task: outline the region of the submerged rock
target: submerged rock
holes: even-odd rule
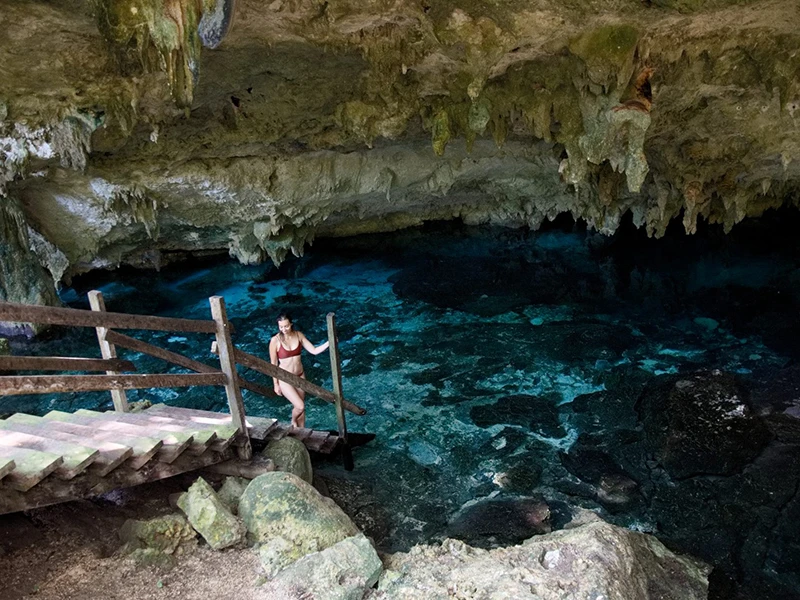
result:
[[[657,453],[662,463],[673,478],[683,478],[699,474],[730,475],[739,471],[756,457],[771,439],[771,435],[763,420],[752,412],[748,402],[746,390],[739,386],[731,374],[716,370],[674,380],[671,384],[651,390],[642,401],[640,411],[648,440]]]
[[[448,536],[471,542],[481,546],[495,544],[515,544],[534,535],[551,532],[549,505],[538,498],[521,498],[486,499],[469,503],[453,516],[447,528]]]
[[[563,600],[567,598],[634,600],[705,600],[708,595],[708,566],[692,558],[675,555],[653,537],[614,526],[598,520],[580,526],[532,538],[517,546],[487,550],[477,549],[455,540],[446,540],[439,546],[417,546],[409,552],[392,555],[385,561],[386,573],[379,583],[379,589],[366,595],[371,600],[443,600],[453,598],[490,598],[494,600]]]
[[[316,598],[328,600],[361,600],[367,590],[377,583],[382,570],[382,563],[371,543],[362,533],[345,539],[324,550],[307,555],[278,573],[273,580],[256,593],[255,597],[267,600],[299,600],[309,598]]]
[[[185,494],[178,499],[178,506],[186,515],[193,528],[202,536],[212,549],[219,550],[232,546],[243,541],[245,536],[245,530],[242,524],[226,507],[209,484],[203,478],[198,478]]]
[[[258,477],[251,482],[240,500],[239,513],[245,524],[250,538],[257,543],[266,543],[275,538],[281,537],[290,543],[292,549],[299,556],[324,549],[348,537],[358,534],[358,530],[346,514],[331,500],[322,496],[310,485],[295,475],[282,472],[271,472]]]
[[[313,482],[313,470],[309,453],[305,445],[299,440],[288,436],[278,440],[274,440],[269,443],[262,454],[266,457],[274,461],[277,470],[294,474],[310,484]]]

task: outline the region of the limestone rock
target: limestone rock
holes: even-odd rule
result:
[[[296,549],[300,556],[326,548],[346,538],[357,534],[358,530],[346,514],[331,500],[322,496],[310,485],[295,475],[276,471],[259,476],[250,483],[240,501],[239,514],[246,526],[250,538],[257,543],[265,543],[274,538],[282,537]]]
[[[311,484],[313,480],[313,471],[310,456],[308,450],[302,442],[292,437],[287,436],[277,440],[270,441],[263,452],[264,456],[271,459],[275,464],[278,471],[291,473]]]
[[[139,564],[167,567],[173,564],[173,555],[179,555],[193,548],[196,544],[196,533],[183,516],[172,514],[144,521],[130,520],[125,522],[119,532],[119,537],[123,544],[120,553],[129,555]]]
[[[487,551],[470,547],[462,542],[448,539],[439,546],[417,546],[407,553],[394,554],[386,560],[387,576],[380,581],[378,590],[365,596],[372,600],[443,600],[457,597],[499,600],[562,600],[566,598],[611,598],[622,600],[706,600],[708,592],[708,566],[691,558],[675,555],[654,538],[596,520],[577,527],[535,537],[520,545]]]
[[[509,544],[518,543],[532,535],[547,533],[551,531],[549,506],[539,498],[520,497],[514,498],[484,499],[468,503],[450,520],[447,531],[449,536],[468,541],[476,541],[487,537],[499,544]]]
[[[717,371],[699,373],[671,381],[668,385],[656,388],[646,395],[641,408],[649,441],[659,454],[662,464],[673,477],[680,478],[700,474],[731,475],[753,460],[771,439],[771,435],[763,420],[752,412],[744,389],[738,386],[732,374]]]
[[[184,512],[193,528],[202,536],[212,549],[219,550],[232,546],[244,540],[245,530],[241,522],[231,514],[210,485],[203,478],[198,478],[188,491],[179,498],[178,503],[179,508]]]
[[[377,582],[382,570],[382,564],[370,541],[362,534],[345,539],[322,551],[307,555],[282,571],[257,594],[257,598],[281,600],[299,600],[309,598],[316,598],[328,600],[361,600],[367,590]]]
[[[240,499],[251,480],[240,477],[226,477],[223,484],[217,492],[217,497],[228,509],[234,515],[238,514],[238,507]]]

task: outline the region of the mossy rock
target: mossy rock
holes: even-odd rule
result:
[[[221,502],[225,505],[232,514],[238,514],[238,507],[240,499],[250,482],[248,479],[241,477],[227,477],[220,488],[217,492],[217,496]]]
[[[232,546],[243,541],[245,537],[244,528],[239,520],[230,512],[211,487],[204,479],[198,478],[188,491],[179,498],[178,506],[186,515],[193,528],[202,536],[212,549],[219,550]]]
[[[241,499],[238,511],[247,529],[249,538],[256,543],[266,543],[274,538],[282,537],[303,555],[324,549],[346,538],[357,534],[358,530],[351,520],[331,499],[323,497],[312,486],[293,474],[275,471],[259,476],[251,482]]]
[[[166,554],[172,554],[179,553],[190,547],[194,546],[197,534],[184,517],[177,514],[170,514],[145,521],[133,520],[126,520],[119,532],[119,536],[124,545],[121,551],[124,554],[132,553],[137,550],[150,549]]]
[[[263,452],[264,456],[271,459],[275,463],[277,470],[294,474],[310,484],[313,482],[313,471],[310,456],[308,450],[302,442],[292,437],[285,437],[281,439],[271,441]]]

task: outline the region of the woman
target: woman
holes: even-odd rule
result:
[[[279,333],[271,338],[269,347],[271,363],[300,377],[305,378],[300,354],[303,347],[311,354],[317,355],[328,349],[329,341],[315,347],[302,332],[294,330],[291,318],[288,314],[284,313],[277,318]],[[305,392],[285,382],[273,377],[275,394],[284,396],[293,405],[291,423],[293,427],[303,428],[305,424],[305,407],[304,402]]]

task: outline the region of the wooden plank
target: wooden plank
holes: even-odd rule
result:
[[[237,349],[234,354],[237,363],[262,373],[271,377],[277,378],[307,392],[307,393],[331,403],[335,403],[335,395],[331,392],[298,376],[272,364],[260,358]],[[362,416],[366,414],[366,409],[362,408],[347,400],[343,399],[342,404],[343,408],[355,414]]]
[[[68,482],[47,478],[24,494],[13,490],[4,485],[0,487],[0,514],[14,512],[102,494],[114,490],[150,482],[206,467],[233,458],[233,449],[221,453],[209,452],[199,456],[184,454],[170,464],[153,461],[140,470],[133,470],[122,467],[102,477],[90,469]]]
[[[275,471],[276,467],[272,459],[257,455],[248,460],[234,459],[218,463],[203,470],[223,475],[253,479],[258,476],[268,472]]]
[[[84,371],[104,371],[108,370],[127,371],[136,371],[136,367],[131,361],[118,359],[95,359],[76,357],[44,357],[22,356],[0,356],[0,371],[34,370]]]
[[[44,418],[57,418],[61,420],[106,430],[118,432],[128,435],[138,436],[149,439],[157,439],[162,441],[164,445],[157,451],[156,459],[170,464],[192,444],[193,437],[187,434],[162,431],[155,431],[149,428],[124,422],[125,421],[99,419],[84,415],[65,413],[58,411],[51,411]],[[122,413],[109,413],[123,415]]]
[[[105,336],[107,341],[111,342],[118,346],[155,357],[199,373],[221,373],[220,369],[195,360],[178,353],[159,347],[115,331],[107,331]],[[247,380],[239,376],[239,383],[242,388],[250,390],[263,396],[272,397],[276,396],[273,389]]]
[[[226,414],[179,407],[173,407],[162,404],[157,404],[147,409],[143,414],[157,414],[173,418],[179,421],[196,423],[214,427],[222,438],[221,427],[225,432],[238,431],[232,424],[231,416]],[[251,416],[246,417],[246,424],[250,438],[264,440],[267,432],[278,423],[277,419]]]
[[[135,329],[178,332],[216,333],[216,324],[212,321],[107,312],[102,313],[78,309],[21,304],[8,302],[0,302],[0,321],[75,326],[100,327],[118,329]]]
[[[3,478],[3,487],[7,486],[14,490],[25,492],[39,483],[63,463],[63,458],[59,455],[32,450],[25,448],[17,448],[0,446],[0,457],[13,460],[16,468]]]
[[[115,346],[105,340],[108,329],[104,327],[96,327],[96,334],[103,359],[112,359],[117,357]],[[110,391],[112,402],[116,411],[127,412],[129,408],[126,394],[124,390],[114,389]],[[91,290],[88,295],[91,311],[106,313],[105,303],[101,292],[96,290]],[[105,374],[114,375],[119,374],[113,369],[108,369]]]
[[[330,436],[329,432],[318,431],[314,431],[304,442],[306,446],[309,450],[315,451],[319,451],[323,444],[327,441]]]
[[[10,458],[0,458],[0,480],[4,477],[9,473],[14,470],[16,464],[14,460]]]
[[[341,440],[337,435],[331,435],[327,441],[321,446],[318,452],[322,454],[329,454],[334,451],[336,447],[340,444]]]
[[[329,350],[331,365],[332,377],[335,399],[335,408],[337,419],[338,431],[338,435],[342,449],[341,454],[345,470],[352,471],[354,467],[353,457],[348,442],[347,429],[345,415],[342,403],[343,399],[341,365],[341,360],[338,345],[338,337],[335,319],[335,314],[331,312],[327,316],[327,323],[329,342]]]
[[[303,441],[309,437],[310,437],[313,432],[313,429],[303,428],[293,428],[289,431],[288,435],[298,440],[299,441]]]
[[[192,438],[187,451],[197,454],[205,452],[218,436],[213,429],[194,428],[190,430],[178,424],[146,416],[139,413],[99,412],[80,408],[72,414],[100,419],[142,426],[151,430],[173,434],[180,439]]]
[[[91,467],[97,470],[103,476],[132,456],[133,451],[130,447],[111,442],[99,441],[89,438],[85,438],[60,431],[45,428],[40,424],[27,424],[6,420],[0,422],[0,429],[25,433],[55,440],[79,445],[97,450],[98,453]]]
[[[8,376],[0,377],[0,396],[67,392],[106,391],[117,389],[137,389],[159,387],[179,387],[224,385],[225,377],[221,374],[191,373],[193,374],[145,374],[123,375],[54,375]]]
[[[56,468],[55,475],[64,479],[70,479],[88,467],[95,459],[100,452],[96,449],[36,435],[0,428],[0,446],[9,448],[18,447],[61,456],[64,462]]]
[[[239,383],[239,376],[236,369],[235,354],[235,348],[233,344],[224,299],[220,296],[211,296],[209,300],[212,316],[216,326],[216,340],[219,352],[220,367],[225,376],[225,390],[232,422],[238,429],[240,434],[247,438],[248,434],[245,422],[245,411]],[[253,454],[248,440],[239,448],[240,458],[249,459]]]
[[[64,421],[61,415],[68,414],[53,412],[49,418],[37,417],[20,413],[11,416],[5,421],[33,424],[37,425],[48,431],[59,431],[80,437],[84,439],[90,439],[100,442],[111,442],[129,446],[132,450],[132,455],[125,463],[125,468],[139,469],[152,459],[163,446],[163,441],[146,437],[126,435],[116,430],[109,431],[72,422]]]

